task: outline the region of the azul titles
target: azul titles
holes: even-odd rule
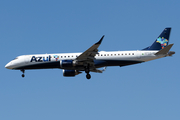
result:
[[[30,62],[42,62],[55,61],[53,60],[58,61],[59,60],[59,56],[57,55],[52,55],[54,56],[49,55],[47,56],[32,56]]]

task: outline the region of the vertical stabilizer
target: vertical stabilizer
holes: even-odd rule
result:
[[[169,41],[170,31],[171,33],[171,28],[165,28],[163,31],[158,37],[155,41],[150,47],[146,48],[146,50],[160,50],[167,46]]]

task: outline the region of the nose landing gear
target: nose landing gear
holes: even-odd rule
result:
[[[23,72],[22,77],[25,77],[24,72],[25,72],[24,68],[23,70],[20,71]]]

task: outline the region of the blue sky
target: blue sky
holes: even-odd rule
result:
[[[178,46],[180,43],[179,38],[180,18],[179,14],[180,8],[180,1],[176,0],[171,1],[165,0],[161,1],[153,0],[149,1],[137,0],[115,0],[111,1],[105,0],[78,1],[70,0],[66,1],[42,0],[20,1],[22,0],[10,1],[0,1],[0,35],[1,45],[0,49],[1,53],[0,72],[1,72],[0,87],[0,119],[5,120],[41,120],[57,119],[70,120],[97,120],[101,119],[106,120],[112,119],[117,120],[121,119],[126,120],[134,119],[137,120],[157,120],[161,119],[166,120],[173,119],[175,120],[180,119],[180,94],[179,59],[180,59]],[[104,51],[127,50],[135,50],[144,48],[152,44],[165,27],[172,27],[170,42],[175,44],[171,50],[177,53],[172,57],[163,58],[145,63],[124,67],[108,67],[106,71],[102,74],[95,73],[91,73],[92,77],[91,80],[86,80],[84,73],[72,78],[63,77],[61,69],[35,70],[26,71],[26,78],[21,78],[21,71],[9,70],[4,68],[5,64],[17,56],[26,54],[51,53],[82,52],[96,42],[104,35],[106,35],[99,49]]]

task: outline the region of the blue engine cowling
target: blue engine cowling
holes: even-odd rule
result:
[[[63,76],[70,77],[74,77],[74,76],[79,74],[83,72],[80,72],[76,70],[69,70],[63,69]]]
[[[60,68],[65,68],[63,69],[74,67],[75,66],[75,62],[72,60],[61,60],[60,63]]]

